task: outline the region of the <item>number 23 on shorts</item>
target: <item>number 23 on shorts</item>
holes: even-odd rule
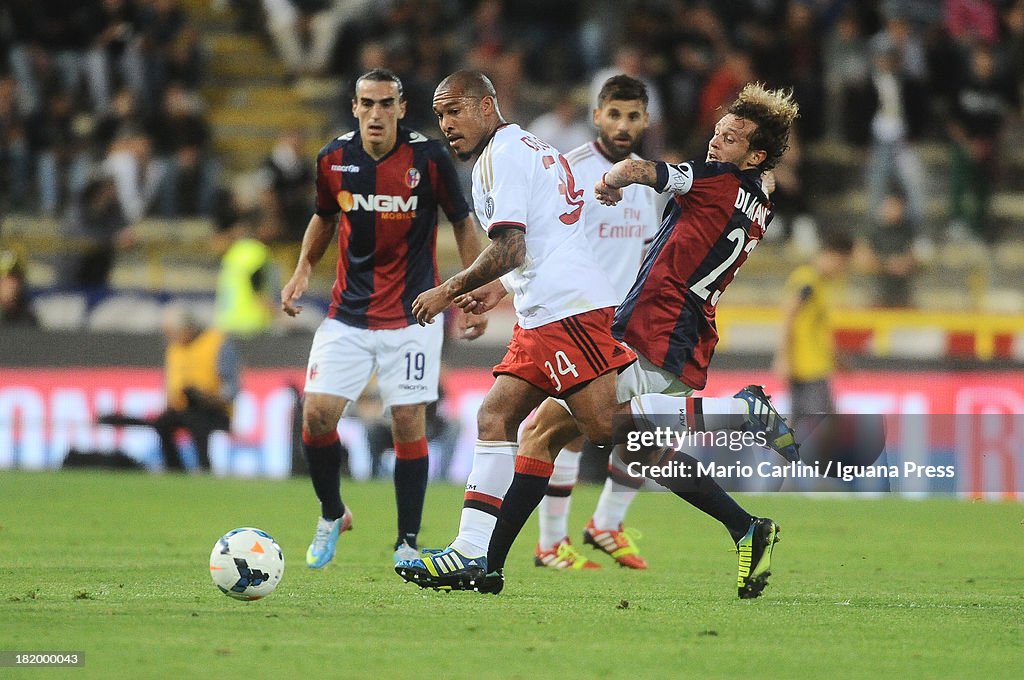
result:
[[[571,375],[575,378],[579,377],[576,366],[568,357],[564,351],[558,350],[554,354],[555,363],[553,366],[551,361],[545,361],[544,365],[548,372],[556,392],[560,392],[562,388],[562,383],[559,376]]]

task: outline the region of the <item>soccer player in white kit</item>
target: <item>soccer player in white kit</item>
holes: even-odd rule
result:
[[[599,266],[608,276],[620,303],[634,283],[646,246],[658,231],[659,217],[657,193],[650,187],[638,184],[625,188],[621,202],[614,206],[603,205],[595,200],[588,200],[583,211],[587,238]],[[649,122],[647,89],[642,81],[625,75],[615,75],[603,83],[593,115],[598,138],[565,153],[578,185],[591,188],[617,162],[627,158],[640,159],[634,152]],[[577,481],[584,439],[579,437],[562,449],[554,463],[554,470],[538,513],[540,535],[535,551],[535,565],[563,569],[592,569],[601,566],[578,553],[568,537],[568,520],[572,491]],[[583,533],[584,541],[609,555],[624,567],[643,570],[647,567],[630,535],[622,528],[624,517],[643,480],[626,475],[620,457],[610,454],[607,478],[596,508]]]
[[[613,310],[620,300],[593,257],[583,226],[584,188],[578,186],[567,161],[556,149],[501,117],[492,83],[479,72],[459,71],[444,79],[435,92],[433,103],[443,133],[458,156],[464,159],[480,154],[473,171],[474,208],[491,241],[473,265],[417,298],[411,310],[421,323],[428,323],[461,295],[472,292],[476,299],[499,298],[511,291],[518,320],[505,357],[494,369],[495,381],[478,411],[478,436],[472,470],[467,481],[459,533],[448,549],[413,562],[432,576],[482,566],[501,503],[515,473],[526,458],[516,458],[518,429],[525,417],[549,396],[565,399],[584,432],[601,441],[611,437],[607,414],[593,405],[612,396],[615,374],[636,360],[633,351],[610,336]],[[550,475],[552,463],[540,463],[546,474]],[[410,565],[399,562],[400,575]],[[607,392],[602,399],[594,388]]]

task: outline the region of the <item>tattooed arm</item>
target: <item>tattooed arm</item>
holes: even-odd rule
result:
[[[526,251],[525,234],[520,228],[505,228],[493,235],[491,242],[468,268],[455,275],[440,285],[419,295],[412,305],[413,315],[421,325],[432,322],[433,318],[451,304],[456,297],[476,289],[494,280],[520,266],[525,261]]]
[[[598,201],[605,205],[616,205],[622,198],[622,188],[634,184],[642,184],[653,188],[660,193],[668,192],[683,194],[689,191],[693,183],[693,171],[689,163],[677,164],[628,159],[617,163],[605,173],[595,186],[595,195]]]

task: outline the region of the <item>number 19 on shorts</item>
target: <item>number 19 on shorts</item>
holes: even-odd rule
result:
[[[556,392],[560,392],[562,388],[562,384],[559,376],[571,375],[577,379],[579,376],[575,364],[571,362],[565,353],[559,350],[554,354],[555,362],[555,366],[548,360],[544,364],[548,371]]]
[[[406,380],[422,380],[425,372],[425,354],[422,352],[406,352],[405,356],[406,372]]]

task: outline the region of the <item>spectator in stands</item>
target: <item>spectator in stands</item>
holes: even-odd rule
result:
[[[25,128],[24,119],[17,106],[15,97],[16,89],[14,79],[4,75],[0,80],[0,198],[0,214],[7,212],[12,207],[24,207],[32,174],[32,160]]]
[[[324,72],[330,61],[338,34],[338,21],[331,0],[262,0],[269,31],[287,72],[291,78],[303,75],[319,75]]]
[[[532,133],[545,140],[561,152],[564,153],[583,145],[592,140],[593,132],[591,126],[586,123],[581,115],[581,107],[577,99],[571,91],[564,91],[557,99],[553,109],[534,120],[528,127]]]
[[[943,14],[946,31],[958,43],[967,46],[979,41],[991,45],[995,43],[999,37],[998,13],[995,4],[990,0],[944,0]]]
[[[0,251],[0,326],[10,326],[14,325],[37,326],[38,321],[29,303],[29,298],[24,267],[15,254],[10,251]]]
[[[928,77],[928,69],[927,56],[924,44],[902,9],[896,3],[887,9],[883,28],[870,38],[869,43],[872,54],[895,53],[896,59],[894,70],[909,79],[919,82],[926,82]]]
[[[914,229],[906,218],[906,208],[904,198],[897,192],[889,194],[883,202],[879,220],[876,224],[870,237],[871,255],[871,267],[876,273],[877,292],[876,303],[885,307],[907,307],[911,305],[913,297],[913,278],[917,263],[912,249],[914,238]]]
[[[1016,84],[1003,81],[997,72],[993,52],[988,46],[979,44],[972,49],[969,56],[969,73],[954,93],[948,129],[952,144],[951,222],[949,226],[949,236],[954,239],[981,238],[990,243],[994,242],[998,236],[998,231],[989,214],[991,196],[998,168],[1000,139],[1004,122],[1009,114],[1019,108]]]
[[[666,84],[669,103],[669,114],[665,117],[672,120],[672,126],[667,129],[668,143],[686,148],[694,131],[701,90],[705,81],[728,49],[729,42],[723,26],[712,9],[706,5],[693,5],[681,3],[677,6],[674,18],[670,68],[666,75]],[[695,144],[702,145],[707,142],[704,138]],[[690,158],[691,154],[685,153],[683,158]],[[771,30],[766,27],[765,32],[770,34]]]
[[[21,88],[20,96],[24,97],[26,112],[34,112],[45,103],[45,92],[55,87],[75,101],[83,81],[87,83],[92,111],[104,111],[109,104],[110,88],[103,68],[105,61],[95,42],[104,27],[98,0],[12,0],[11,5],[11,19],[14,24],[15,43],[10,52],[11,68]]]
[[[152,206],[162,183],[163,169],[153,156],[152,141],[144,129],[136,125],[128,125],[120,129],[101,165],[101,171],[113,179],[115,185],[120,206],[128,222],[134,224],[147,214]]]
[[[85,250],[70,268],[71,283],[77,287],[96,288],[106,287],[118,251],[133,246],[138,240],[137,233],[127,219],[117,198],[117,190],[114,182],[110,177],[99,174],[91,179],[67,212],[64,233],[86,239]]]
[[[202,84],[207,58],[199,32],[194,25],[186,24],[179,33],[174,42],[170,44],[165,54],[166,64],[166,83],[180,83],[191,92],[195,93]]]
[[[96,35],[92,45],[97,61],[97,76],[103,80],[105,92],[115,91],[121,87],[128,87],[137,94],[144,94],[145,73],[139,40],[140,14],[137,2],[133,0],[102,0],[98,9],[100,28]]]
[[[834,28],[825,39],[823,53],[826,98],[825,105],[826,126],[828,134],[834,138],[863,144],[868,141],[869,123],[859,123],[852,119],[850,113],[865,109],[858,100],[864,96],[869,81],[870,63],[868,47],[858,15],[851,9],[838,18]],[[862,136],[857,140],[858,130]]]
[[[238,337],[249,337],[266,331],[271,327],[277,307],[276,294],[280,286],[280,275],[272,259],[268,244],[272,235],[269,225],[263,224],[257,227],[249,216],[240,216],[228,230],[233,241],[223,256],[217,282],[215,302],[215,326],[222,331]]]
[[[188,25],[188,19],[180,0],[147,0],[140,13],[140,40],[139,45],[144,71],[144,90],[139,99],[141,105],[149,111],[159,110],[162,100],[162,92],[170,80],[169,64],[174,46],[181,33]]]
[[[67,91],[55,90],[46,98],[46,104],[30,117],[25,126],[29,147],[35,158],[35,165],[39,208],[44,215],[52,217],[57,215],[61,207],[67,204],[69,198],[81,190],[88,178],[89,165],[85,142],[76,131],[74,125],[77,114],[72,96]]]
[[[870,126],[871,143],[866,177],[867,199],[875,221],[880,218],[879,212],[885,197],[896,186],[905,194],[907,205],[907,219],[922,238],[931,237],[922,229],[925,213],[926,191],[925,169],[914,145],[924,129],[927,118],[928,97],[923,83],[900,69],[900,51],[892,44],[880,42],[873,57],[871,84],[862,102],[866,110],[874,113],[862,117]]]
[[[845,232],[831,231],[821,236],[821,249],[811,263],[795,269],[787,280],[783,306],[782,331],[773,367],[777,375],[789,385],[791,400],[790,414],[796,417],[835,412],[830,382],[836,364],[830,312],[835,307],[831,286],[847,269],[853,248],[853,240]]]
[[[272,223],[281,240],[289,242],[300,242],[308,221],[311,191],[314,180],[313,170],[303,152],[304,136],[299,128],[289,128],[282,133],[259,172],[259,182],[262,187],[262,207],[266,220]]]
[[[698,120],[701,128],[713,126],[720,117],[723,109],[734,100],[743,85],[755,79],[750,57],[746,52],[738,49],[730,49],[717,67],[710,74],[701,91],[698,115]]]
[[[209,470],[208,441],[211,433],[220,430],[229,431],[234,400],[240,389],[240,362],[236,349],[228,337],[220,330],[204,328],[188,310],[177,307],[167,309],[163,323],[163,329],[167,342],[165,373],[166,408],[153,422],[160,439],[165,468],[169,470],[184,470],[183,464],[176,440],[177,431],[186,430],[194,442],[199,466],[202,470]]]
[[[219,162],[212,150],[211,134],[196,95],[191,94],[179,83],[170,83],[165,91],[163,107],[153,127],[155,152],[163,169],[159,208],[163,217],[172,218],[184,215],[212,215],[221,172]]]
[[[118,138],[119,134],[133,128],[150,134],[154,126],[154,117],[143,115],[138,104],[137,94],[129,87],[122,87],[113,96],[112,103],[107,112],[96,119],[92,132],[92,155],[101,161],[107,156],[114,141]]]
[[[1012,4],[1006,7],[1002,16],[1005,29],[1005,36],[998,46],[1002,62],[1009,78],[1020,86],[1024,85],[1024,0],[1017,0]]]

